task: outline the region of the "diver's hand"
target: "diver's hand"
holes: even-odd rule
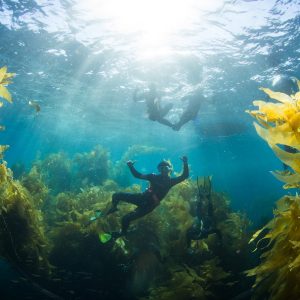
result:
[[[129,160],[128,162],[127,160],[127,165],[128,167],[132,167],[134,165],[135,161],[133,161]]]
[[[184,162],[182,163],[187,163],[188,161],[188,160],[187,156],[182,156],[180,159]]]

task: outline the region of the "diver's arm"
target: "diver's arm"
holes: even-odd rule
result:
[[[183,181],[189,177],[189,173],[188,160],[186,156],[184,156],[180,159],[183,161],[183,171],[181,175],[175,178],[172,178],[172,186],[177,184]]]
[[[127,163],[128,166],[133,176],[140,179],[148,179],[148,175],[142,174],[136,170],[134,166],[134,162],[130,160]]]

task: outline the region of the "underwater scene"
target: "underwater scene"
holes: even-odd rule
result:
[[[300,10],[300,2],[296,0],[99,0],[0,0],[0,299],[50,299],[191,300],[300,299]]]

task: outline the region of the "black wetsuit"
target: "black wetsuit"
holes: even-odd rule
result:
[[[177,131],[180,130],[181,127],[188,122],[195,119],[197,115],[200,108],[201,104],[203,101],[203,96],[195,95],[194,96],[187,98],[182,99],[188,101],[188,104],[186,108],[183,112],[181,116],[179,121],[175,124],[173,125],[173,129]]]
[[[134,194],[130,193],[117,193],[113,194],[112,199],[113,205],[116,205],[120,201],[131,203],[137,206],[137,207],[134,211],[127,214],[122,218],[122,229],[121,233],[125,235],[130,224],[130,222],[144,216],[152,211],[156,207],[159,205],[161,200],[166,196],[168,192],[172,187],[188,178],[189,174],[188,163],[184,161],[184,166],[182,174],[180,176],[173,178],[168,177],[170,176],[165,176],[154,174],[141,174],[135,169],[133,165],[129,166],[130,170],[134,177],[147,180],[150,182],[150,186],[145,192],[141,193]]]

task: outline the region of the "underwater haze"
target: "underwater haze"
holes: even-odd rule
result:
[[[268,100],[260,87],[271,88],[278,76],[284,76],[300,78],[300,2],[296,0],[128,0],[20,0],[0,0],[0,68],[7,65],[8,71],[16,74],[8,89],[12,95],[13,103],[5,102],[0,113],[0,122],[5,128],[0,137],[2,145],[10,145],[3,155],[8,167],[12,169],[18,180],[16,165],[21,166],[29,174],[33,164],[43,169],[43,162],[53,154],[64,153],[66,160],[75,158],[76,163],[91,151],[107,151],[109,166],[120,163],[125,177],[123,187],[138,184],[145,188],[146,184],[130,175],[124,156],[128,149],[139,149],[126,159],[136,160],[135,167],[143,173],[157,172],[156,166],[163,159],[171,160],[176,172],[181,172],[181,156],[187,156],[192,181],[198,177],[211,176],[214,192],[226,195],[230,202],[230,210],[246,215],[255,228],[271,218],[275,202],[286,193],[282,185],[269,171],[282,170],[282,163],[263,140],[256,133],[251,116],[245,112],[253,108],[253,100]],[[186,107],[186,100],[196,93],[201,99],[199,113],[178,130],[149,119],[145,100],[134,101],[135,92],[147,91],[154,84],[163,106],[172,105],[166,117],[172,123],[177,123]],[[70,190],[47,184],[54,194],[46,199],[54,199],[59,192],[79,193],[93,185],[91,180],[87,186],[85,179],[70,179]],[[65,299],[81,299],[94,296],[98,299],[114,299],[111,291],[103,294],[82,294],[69,284],[67,289],[73,291],[66,297],[63,291],[57,292]],[[117,295],[121,299],[167,299],[147,295],[142,282],[129,296]],[[5,292],[8,298],[24,299],[10,288]],[[5,273],[17,272],[5,269],[0,277],[3,286],[7,284]],[[56,251],[50,264],[61,264]],[[26,288],[27,299],[36,298],[37,289],[31,295]],[[193,296],[189,299],[214,299],[208,297]],[[46,287],[53,292],[53,284]],[[77,168],[84,168],[85,161]],[[57,216],[49,216],[52,222]],[[47,294],[46,299],[56,296]],[[106,179],[116,179],[108,175]],[[112,290],[119,284],[117,280]],[[228,298],[235,296],[230,292]]]

